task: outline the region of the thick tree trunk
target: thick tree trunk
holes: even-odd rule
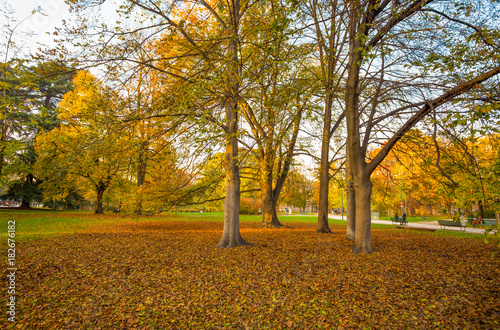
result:
[[[137,177],[137,196],[136,209],[135,213],[138,215],[142,215],[142,205],[143,201],[142,198],[143,194],[142,191],[146,173],[146,146],[147,142],[142,142],[140,147],[139,154],[138,164]]]
[[[283,226],[278,219],[276,208],[277,202],[274,197],[272,185],[273,185],[272,176],[272,172],[269,177],[268,175],[265,180],[263,180],[261,188],[262,204],[262,214],[263,218],[262,222],[262,226],[269,227],[278,227]]]
[[[371,200],[372,184],[370,180],[370,174],[364,173],[360,173],[355,179],[356,218],[355,237],[355,245],[353,249],[353,253],[364,253],[368,254],[374,252],[371,239]]]
[[[359,83],[360,67],[362,59],[362,50],[360,38],[358,38],[358,24],[360,20],[360,10],[358,2],[350,2],[349,33],[349,55],[348,72],[345,95],[346,109],[347,140],[346,153],[349,169],[347,173],[352,176],[354,187],[355,219],[355,246],[353,250],[354,253],[369,253],[373,252],[370,229],[371,225],[370,210],[371,187],[370,174],[366,170],[365,155],[361,147],[359,101]]]
[[[102,199],[104,192],[107,189],[101,186],[97,188],[96,193],[96,205],[95,214],[104,214],[103,208],[103,204]]]
[[[103,200],[102,202],[103,195],[106,189],[107,189],[107,185],[105,183],[101,182],[99,182],[99,184],[95,186],[96,190],[96,203],[95,214],[104,214],[103,207]]]
[[[239,246],[250,245],[240,236],[239,223],[240,195],[240,182],[239,169],[237,164],[238,150],[238,143],[235,135],[230,135],[227,139],[226,154],[224,163],[226,175],[226,196],[224,202],[224,225],[223,234],[218,246],[220,248],[230,248]],[[232,124],[236,125],[235,120]]]
[[[27,208],[32,208],[30,207],[30,203],[29,199],[28,201],[23,199],[21,203],[20,208],[26,209]]]
[[[353,180],[352,174],[348,160],[346,163],[346,206],[347,228],[346,239],[354,241],[355,239],[356,217],[356,211],[355,196]]]
[[[319,199],[318,212],[318,223],[316,232],[321,233],[331,233],[328,222],[328,208],[329,186],[330,175],[329,172],[330,167],[329,156],[330,139],[331,119],[332,95],[329,93],[325,107],[324,124],[322,140],[320,175]]]

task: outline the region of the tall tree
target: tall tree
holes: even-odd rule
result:
[[[493,54],[497,48],[491,36],[499,34],[496,26],[490,25],[480,29],[474,25],[468,17],[472,10],[465,7],[442,7],[437,3],[433,5],[432,1],[419,0],[398,2],[388,1],[351,1],[349,20],[349,57],[346,93],[347,149],[348,158],[354,182],[356,213],[355,244],[353,252],[371,253],[373,249],[370,227],[371,174],[401,137],[437,108],[452,101],[500,72],[498,62],[483,58],[485,52]],[[445,65],[436,65],[431,70],[427,67],[417,75],[413,72],[404,73],[398,69],[402,66],[390,61],[391,55],[408,60],[408,50],[418,50],[411,55],[426,58],[432,63],[437,56],[435,45],[439,42],[442,47],[443,55],[449,63]],[[390,127],[394,129],[386,144],[371,160],[367,161],[367,154],[372,134],[384,131],[379,128],[381,123],[386,123],[392,119]],[[430,75],[434,70],[440,70],[443,74],[448,72],[446,84],[440,88],[432,89],[429,82],[437,82]],[[452,60],[460,54],[474,60],[475,68],[468,68],[460,65],[459,61]],[[401,98],[406,90],[419,90],[422,96],[419,100],[414,94],[407,98]],[[429,31],[432,31],[434,43],[422,44]],[[371,96],[367,102],[363,104],[362,93],[369,90]],[[477,44],[477,48],[468,47],[464,35]],[[392,82],[390,91],[386,88],[392,77],[398,77],[399,84]],[[472,16],[486,16],[492,13],[476,12]],[[447,44],[447,39],[451,34],[454,38],[453,43]],[[461,27],[465,34],[459,34],[455,31]],[[421,24],[427,24],[427,30],[420,29]],[[427,82],[426,88],[421,88],[423,82]],[[406,78],[405,84],[400,83]]]
[[[203,92],[216,102],[221,113],[211,113],[202,109],[185,109],[195,114],[191,118],[201,118],[202,126],[214,122],[224,132],[226,156],[224,162],[226,177],[226,196],[224,204],[225,217],[223,234],[218,246],[222,248],[246,245],[239,231],[239,210],[240,188],[238,142],[239,106],[241,83],[241,67],[240,56],[242,35],[241,30],[241,21],[252,2],[231,1],[223,3],[215,3],[203,1],[187,2],[168,1],[155,3],[149,1],[127,0],[119,9],[125,20],[133,26],[132,16],[144,25],[125,29],[121,26],[117,31],[106,31],[112,37],[104,44],[111,45],[113,39],[118,40],[118,46],[99,51],[95,60],[108,62],[117,62],[129,61],[139,65],[151,67],[176,77],[188,84],[201,83],[204,87]],[[136,59],[128,58],[130,47],[142,47],[145,41],[162,34],[183,41],[178,46],[180,52],[173,58],[150,58],[144,62],[138,63]],[[175,67],[174,62],[183,58],[192,59],[187,67]],[[145,37],[140,40],[134,39],[137,35],[136,31],[143,31]],[[75,9],[82,9],[81,4],[76,1],[71,1]],[[72,33],[81,33],[81,29],[77,28]],[[89,45],[84,42],[79,45],[84,47]],[[119,54],[114,52],[121,47]]]
[[[64,95],[58,110],[62,126],[40,136],[37,142],[37,151],[40,156],[42,164],[48,165],[47,172],[56,167],[50,164],[60,163],[65,164],[69,174],[73,177],[80,177],[87,181],[93,188],[96,198],[96,206],[95,213],[100,215],[104,212],[102,203],[104,193],[116,180],[121,172],[127,168],[130,162],[130,137],[126,134],[117,120],[117,115],[123,109],[123,105],[118,95],[111,89],[105,86],[87,71],[80,71],[74,78],[74,90]]]
[[[324,1],[311,0],[304,3],[302,7],[307,16],[304,25],[311,26],[312,31],[311,36],[315,42],[317,49],[317,59],[319,66],[318,79],[321,83],[324,100],[324,110],[321,117],[323,125],[321,140],[320,173],[318,216],[317,232],[331,233],[328,223],[328,206],[329,184],[331,178],[330,169],[333,159],[330,159],[331,140],[334,133],[339,130],[344,118],[344,106],[342,97],[343,93],[346,69],[348,37],[347,22],[348,7],[347,2],[338,0]],[[336,151],[333,156],[337,155]]]
[[[4,86],[7,96],[5,100],[8,111],[4,113],[4,121],[8,124],[4,130],[3,157],[7,161],[1,177],[7,182],[8,190],[4,197],[22,201],[22,207],[28,208],[31,201],[41,201],[42,195],[39,186],[41,180],[34,175],[33,166],[36,160],[36,154],[34,150],[35,139],[38,134],[49,131],[58,126],[59,122],[56,117],[55,109],[63,94],[67,92],[72,88],[71,79],[71,68],[64,63],[54,62],[39,63],[30,67],[24,60],[13,70],[9,71],[9,79]]]
[[[314,81],[308,61],[309,45],[295,46],[293,41],[287,36],[291,33],[288,9],[278,3],[273,5],[259,7],[262,11],[252,16],[255,18],[259,17],[263,22],[256,24],[259,32],[258,37],[263,39],[272,40],[267,50],[263,52],[260,43],[256,42],[257,47],[249,46],[244,54],[248,56],[250,65],[247,71],[249,78],[245,80],[246,87],[242,109],[242,114],[248,126],[243,138],[248,141],[247,147],[255,146],[251,152],[258,165],[253,171],[259,182],[261,190],[263,225],[274,227],[282,226],[277,217],[277,204],[282,189],[291,167],[296,147],[300,139],[299,134],[303,119],[308,119],[316,105],[315,94],[318,88]]]

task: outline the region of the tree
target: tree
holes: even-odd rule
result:
[[[4,162],[2,178],[7,181],[8,188],[7,193],[2,197],[22,201],[22,207],[29,208],[31,200],[41,202],[42,196],[39,186],[41,181],[34,173],[33,167],[36,160],[36,154],[34,148],[35,139],[38,134],[49,131],[53,128],[58,126],[59,122],[56,117],[55,109],[63,94],[67,92],[72,88],[71,81],[71,68],[62,63],[56,62],[44,62],[28,67],[25,62],[21,62],[15,70],[9,71],[9,79],[4,91],[8,96],[5,100],[8,104],[9,111],[6,113],[5,122],[8,123],[5,133],[2,153]]]
[[[251,4],[250,2],[232,1],[215,5],[206,1],[161,3],[157,4],[133,0],[129,0],[121,7],[124,18],[130,18],[131,14],[140,11],[148,14],[137,19],[146,24],[137,29],[150,32],[147,38],[162,32],[167,36],[171,36],[181,40],[180,53],[175,58],[157,59],[149,59],[145,62],[137,64],[151,67],[176,77],[188,84],[201,83],[205,91],[217,105],[217,110],[222,110],[221,115],[208,113],[201,109],[185,109],[196,114],[190,118],[199,118],[204,125],[213,122],[224,132],[226,156],[224,162],[226,178],[226,195],[224,205],[225,220],[223,234],[218,246],[224,248],[247,245],[241,236],[239,230],[239,208],[240,192],[238,133],[238,118],[240,114],[241,74],[242,66],[240,60],[241,43],[242,39],[241,26],[242,20]],[[100,60],[104,55],[106,62],[115,60],[120,62],[129,60],[126,54],[131,47],[142,47],[142,41],[132,39],[124,41],[120,55],[103,52],[99,54]],[[189,58],[191,66],[184,68],[174,67],[171,62],[181,58]],[[138,35],[120,29],[119,33],[111,33],[115,36]],[[201,21],[208,29],[202,28]],[[78,3],[72,3],[78,8]],[[132,58],[132,62],[138,62]]]
[[[117,122],[116,116],[123,107],[119,97],[110,88],[105,86],[88,72],[80,71],[73,80],[74,90],[64,95],[63,99],[58,108],[59,113],[58,117],[61,121],[61,127],[40,136],[37,142],[37,151],[42,159],[40,164],[47,164],[47,170],[57,168],[55,164],[64,164],[70,176],[84,178],[94,189],[96,196],[96,214],[103,214],[102,200],[104,192],[117,180],[119,174],[125,170],[130,162],[130,138]]]
[[[467,22],[467,9],[450,10],[444,14],[438,4],[432,7],[432,1],[419,1],[398,2],[384,1],[350,1],[349,31],[350,35],[348,72],[346,93],[347,153],[354,182],[356,213],[355,242],[353,253],[371,253],[373,250],[370,227],[370,204],[372,188],[370,177],[373,172],[394,146],[397,141],[425,117],[430,115],[439,107],[470,91],[473,87],[485,82],[500,72],[497,62],[481,59],[485,52],[494,50],[496,46],[492,44],[491,36],[499,34],[497,28],[491,25],[481,29]],[[425,35],[430,29],[434,34],[446,31],[455,38],[454,43],[461,38],[460,47],[454,47],[445,43],[448,54],[444,56],[453,66],[435,63],[434,69],[452,73],[446,77],[448,81],[442,90],[432,90],[428,84],[421,92],[422,99],[402,99],[393,93],[397,90],[404,95],[405,90],[419,88],[414,72],[407,73],[410,79],[404,84],[394,85],[390,94],[385,87],[389,79],[387,75],[390,68],[396,62],[386,63],[386,58],[391,59],[391,54],[394,50],[396,36],[410,35],[414,38]],[[380,132],[379,127],[384,120],[398,118],[394,116],[399,116],[401,123],[398,127],[393,121],[394,132],[382,149],[371,160],[367,161],[368,146],[373,133]],[[464,27],[466,36],[482,47],[468,48],[463,36],[445,29],[444,21],[454,28]],[[474,60],[477,66],[468,69],[459,65],[453,57],[460,53],[467,52],[467,57]],[[367,90],[370,81],[372,82],[369,102],[370,106],[365,110],[360,98],[363,90]],[[437,56],[434,51],[420,47],[418,53],[419,57],[428,52],[426,57],[431,63]],[[362,79],[362,69],[368,74],[371,64],[377,70],[373,73],[376,78]],[[423,21],[431,27],[421,33],[416,30]],[[422,71],[421,79],[428,79],[429,67]],[[391,71],[401,81],[403,73]],[[413,41],[408,38],[404,39],[409,46]],[[441,40],[445,40],[448,35],[442,35]],[[378,58],[378,63],[373,62],[373,58]]]
[[[319,191],[318,220],[317,232],[326,233],[331,233],[328,223],[328,215],[329,185],[331,177],[330,172],[331,165],[341,149],[334,153],[332,159],[330,159],[331,140],[334,133],[339,130],[344,118],[344,106],[342,98],[342,93],[344,89],[344,78],[346,70],[346,52],[348,32],[347,27],[347,2],[334,0],[326,1],[309,0],[303,4],[303,9],[307,16],[304,23],[306,27],[310,26],[312,30],[311,36],[316,44],[316,59],[319,64],[317,77],[322,87],[322,94],[324,98],[324,110],[321,117],[323,126],[321,138],[321,145]]]
[[[308,201],[310,201],[312,197],[312,182],[308,180],[306,176],[296,169],[290,172],[289,178],[284,185],[283,190],[279,201],[281,205],[282,204],[290,205],[304,209],[306,208]]]
[[[269,25],[259,24],[259,37],[269,32],[277,39],[265,53],[251,47],[246,50],[250,54],[252,64],[247,72],[250,77],[243,100],[242,113],[249,127],[244,136],[249,142],[245,145],[253,146],[252,155],[258,165],[252,170],[253,176],[258,178],[261,190],[263,225],[274,227],[282,226],[277,217],[277,203],[292,164],[296,146],[299,141],[299,133],[303,118],[309,118],[312,111],[316,106],[314,97],[317,87],[310,73],[311,69],[307,63],[308,46],[297,47],[286,37],[290,29],[286,25],[287,11],[277,5],[268,10],[272,13],[261,17],[270,20]]]

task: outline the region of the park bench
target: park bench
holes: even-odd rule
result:
[[[466,226],[462,226],[460,222],[458,222],[447,220],[437,220],[439,225],[441,229],[445,229],[446,226],[453,227],[458,227],[462,229],[462,231],[465,231]]]
[[[114,209],[112,210],[113,214],[117,214],[121,212],[120,211],[119,209]]]
[[[401,217],[395,218],[396,217],[391,217],[391,222],[394,224],[406,225],[409,223]]]

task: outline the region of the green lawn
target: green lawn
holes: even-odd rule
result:
[[[7,221],[16,220],[16,236],[19,241],[64,234],[74,234],[94,228],[112,225],[115,223],[152,221],[182,221],[191,222],[195,221],[224,222],[224,213],[220,212],[207,213],[187,212],[180,212],[176,215],[172,212],[149,216],[139,216],[120,214],[112,214],[110,211],[103,215],[96,215],[88,211],[33,211],[0,210],[0,225],[2,229],[0,232],[0,237],[6,237],[7,233]],[[300,223],[315,224],[318,218],[314,215],[278,215],[280,222],[286,226],[293,223]],[[437,230],[435,235],[453,236],[462,237],[476,237],[479,235],[446,230]],[[263,220],[260,215],[240,215],[240,222],[252,222],[257,223]],[[383,229],[394,228],[393,225],[372,224],[372,229]],[[341,220],[329,219],[329,224],[334,225],[345,226],[346,222]],[[390,220],[390,218],[385,217],[381,217],[381,220]],[[420,220],[409,218],[410,222]]]
[[[407,219],[408,222],[428,222],[440,220],[444,220],[449,219],[449,215],[428,215],[427,214],[426,219],[422,219],[422,216],[408,216]],[[382,220],[386,220],[390,221],[392,217],[384,216],[380,216],[379,219]],[[400,217],[402,215],[398,214],[399,218]]]
[[[16,220],[16,232],[17,240],[21,241],[31,239],[64,234],[75,234],[93,228],[112,225],[116,223],[130,222],[159,221],[183,221],[190,222],[194,221],[223,222],[224,216],[223,212],[205,213],[189,212],[169,213],[165,213],[149,216],[139,216],[120,214],[112,214],[110,211],[103,215],[96,215],[89,211],[57,211],[53,212],[49,210],[43,211],[38,210],[36,211],[0,210],[0,237],[6,237],[7,233],[7,223],[12,220]],[[279,215],[279,219],[285,226],[294,223],[302,223],[315,224],[317,221],[317,216],[313,215]],[[258,222],[262,221],[262,217],[258,215],[240,215],[240,222]],[[341,220],[329,219],[329,225],[345,225],[346,222]],[[372,224],[372,229],[380,229],[392,227],[379,224]]]

